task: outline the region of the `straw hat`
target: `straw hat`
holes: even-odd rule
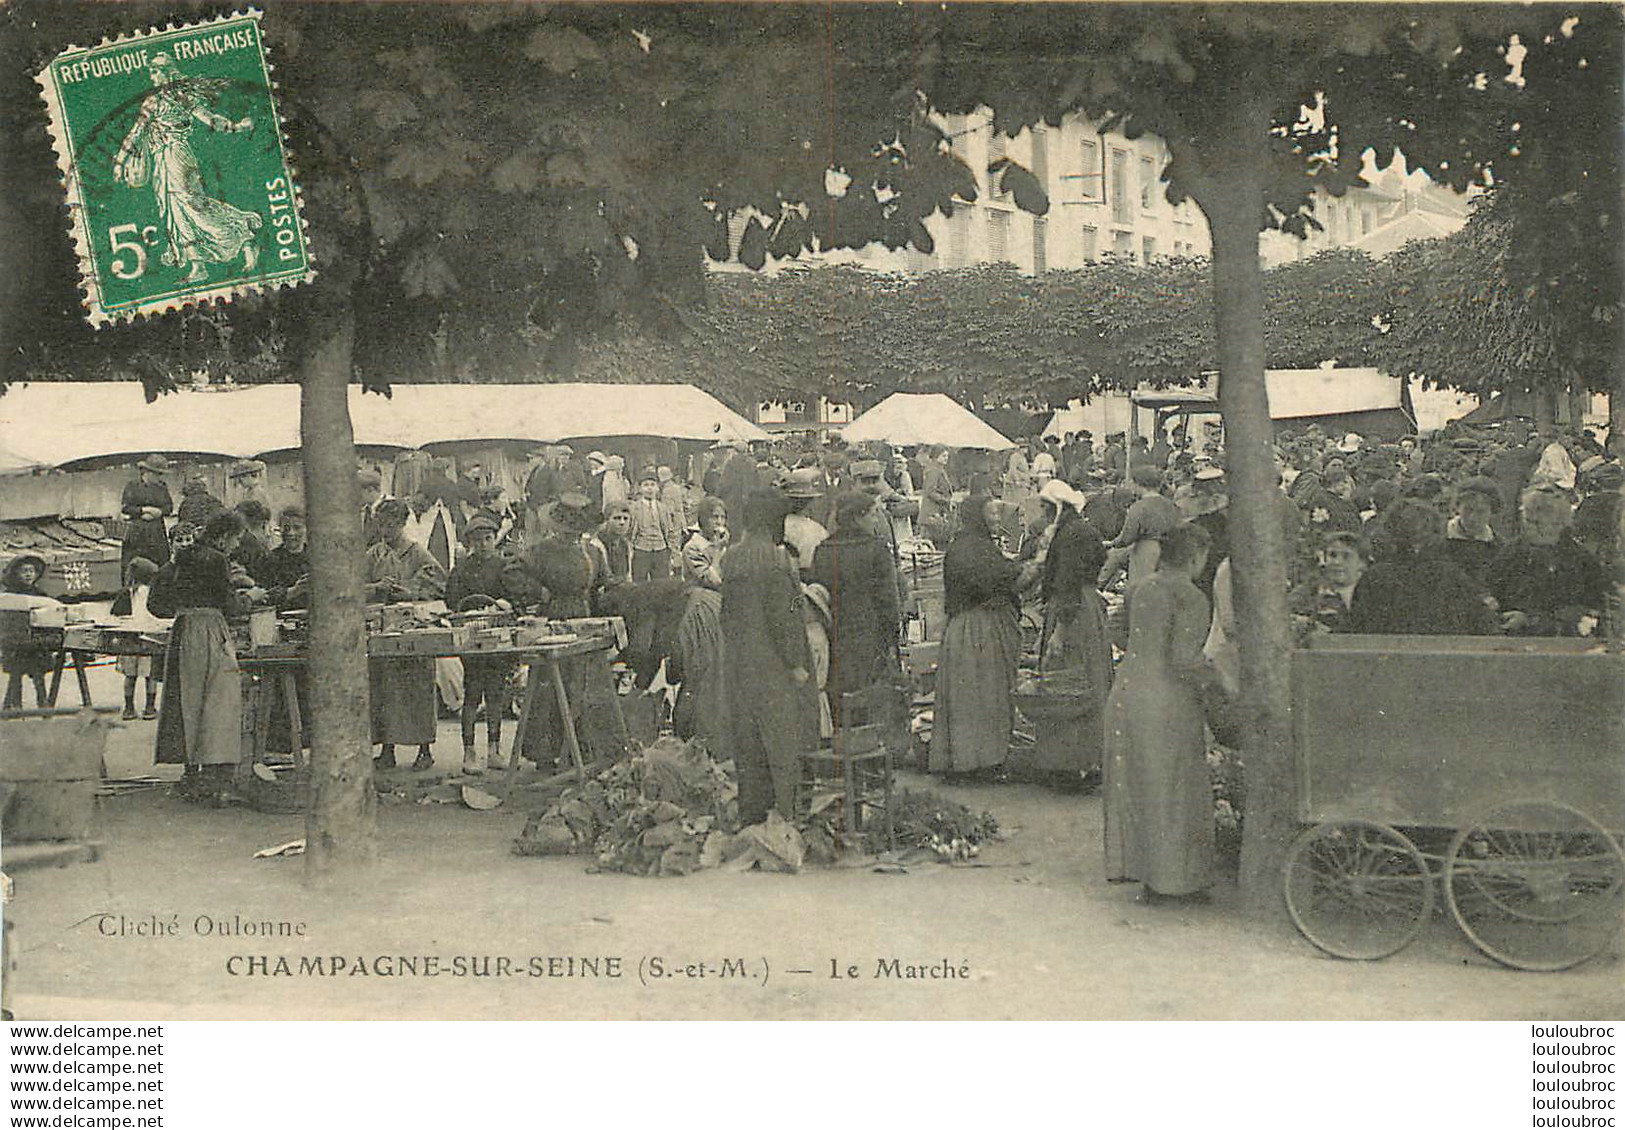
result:
[[[149,470],[159,474],[167,473],[169,469],[169,461],[162,454],[154,453],[145,457],[137,463],[138,469]]]

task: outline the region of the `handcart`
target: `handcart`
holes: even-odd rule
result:
[[[1440,897],[1470,942],[1495,961],[1522,970],[1552,971],[1570,968],[1609,949],[1625,917],[1625,856],[1619,843],[1625,824],[1625,657],[1584,639],[1330,635],[1316,638],[1292,657],[1293,721],[1301,820],[1311,825],[1290,848],[1284,875],[1286,906],[1298,930],[1319,949],[1341,958],[1373,960],[1398,952],[1423,932]]]

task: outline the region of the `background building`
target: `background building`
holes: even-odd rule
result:
[[[1009,138],[994,131],[990,111],[946,118],[942,123],[955,152],[978,177],[978,199],[957,207],[951,217],[936,213],[925,221],[936,247],[928,254],[913,248],[895,251],[878,247],[816,255],[817,261],[849,263],[904,273],[1008,262],[1026,275],[1079,267],[1110,255],[1144,264],[1165,257],[1207,257],[1212,247],[1205,217],[1190,201],[1169,205],[1161,175],[1170,157],[1164,140],[1149,133],[1131,141],[1117,132],[1104,132],[1082,115],[1068,116],[1057,128],[1040,124]],[[1305,239],[1279,232],[1261,233],[1259,254],[1266,269],[1334,248],[1358,248],[1380,258],[1415,238],[1438,238],[1458,231],[1467,222],[1468,198],[1432,182],[1424,173],[1407,171],[1401,154],[1387,170],[1378,170],[1368,154],[1364,175],[1370,186],[1350,189],[1341,197],[1316,192],[1316,217],[1323,227]],[[1051,207],[1044,217],[1022,211],[987,167],[1006,156],[1029,169],[1044,187]]]

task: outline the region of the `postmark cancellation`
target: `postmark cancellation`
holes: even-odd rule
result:
[[[295,285],[314,276],[299,188],[284,133],[256,9],[239,14],[119,36],[90,48],[68,47],[37,75],[63,180],[88,320],[98,326],[255,290]]]

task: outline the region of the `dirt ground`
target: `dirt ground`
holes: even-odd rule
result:
[[[798,875],[712,871],[662,880],[592,874],[585,858],[520,858],[510,851],[523,814],[439,805],[383,805],[379,811],[380,865],[362,883],[315,892],[305,888],[300,858],[254,860],[253,851],[303,835],[301,817],[199,809],[157,789],[103,800],[106,849],[100,862],[20,875],[8,913],[15,925],[13,1005],[20,1019],[564,1018],[1601,1019],[1625,1015],[1625,985],[1619,949],[1565,974],[1506,971],[1479,955],[1442,914],[1410,949],[1379,963],[1325,958],[1293,933],[1253,927],[1237,919],[1235,886],[1221,884],[1211,905],[1173,908],[1137,904],[1137,889],[1103,881],[1099,797],[1069,797],[1022,784],[949,788],[906,774],[905,786],[926,786],[997,816],[1006,835],[971,866],[923,865],[898,875],[857,868],[809,869]],[[152,723],[135,722],[113,732],[107,761],[114,777],[151,774]],[[237,921],[302,924],[304,936],[219,936]],[[461,750],[453,725],[442,722],[436,756],[447,771]],[[417,956],[419,975],[384,975],[405,956]],[[97,671],[99,701],[114,701],[114,684]],[[136,933],[152,923],[175,926],[175,936]],[[582,958],[597,958],[597,976],[579,975]],[[426,977],[431,954],[442,973]]]

